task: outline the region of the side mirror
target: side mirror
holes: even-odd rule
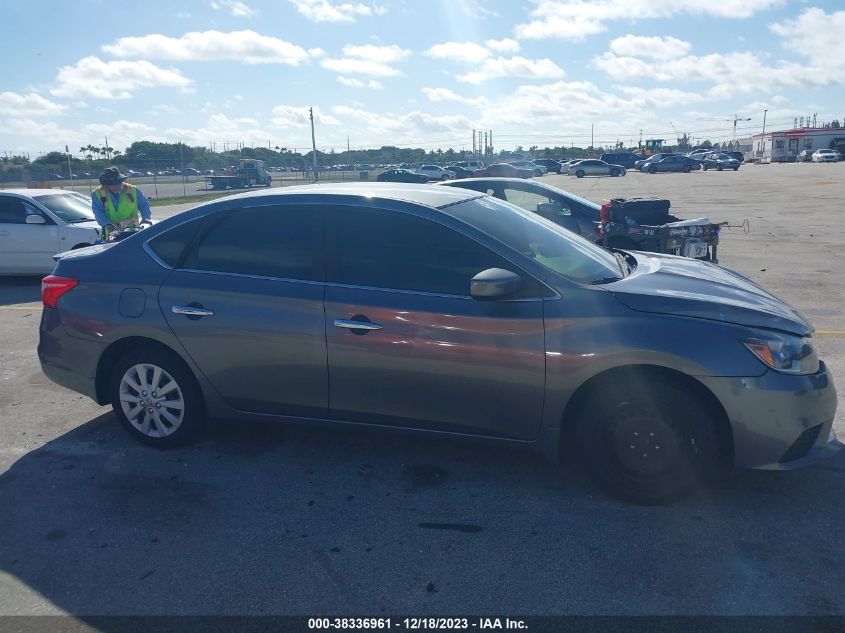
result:
[[[521,278],[513,272],[507,270],[495,268],[490,268],[479,273],[471,279],[470,292],[472,298],[478,300],[492,300],[503,299],[513,295],[518,291],[521,286],[522,282]]]
[[[31,214],[26,216],[25,221],[26,224],[38,224],[42,225],[47,223],[43,216]]]

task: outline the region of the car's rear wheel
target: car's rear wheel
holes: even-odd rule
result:
[[[722,171],[723,169],[722,165],[717,165],[717,171]]]
[[[738,166],[736,167],[733,168],[734,171],[738,171],[739,167]]]
[[[595,392],[588,400],[577,420],[576,439],[579,458],[595,483],[612,495],[634,503],[654,505],[668,503],[683,498],[695,490],[707,476],[719,472],[719,442],[714,421],[708,413],[711,409],[694,394],[680,386],[633,375]]]
[[[688,165],[684,165],[683,170],[684,173],[690,173],[691,171],[691,167]]]
[[[612,177],[616,177],[620,175],[620,171],[617,169],[611,169],[610,172],[610,174]]]
[[[156,349],[136,349],[125,354],[114,366],[111,377],[110,390],[113,411],[125,429],[138,441],[160,448],[166,448],[185,444],[198,435],[205,426],[205,411],[201,392],[192,373],[178,357],[171,353]]]
[[[648,173],[652,174],[656,174],[657,170],[658,169],[654,166],[650,166],[648,169]]]
[[[707,171],[708,167],[706,164],[702,163],[702,169],[705,171]]]
[[[577,178],[582,178],[585,176],[585,172],[582,170],[577,170],[575,175],[576,175]]]

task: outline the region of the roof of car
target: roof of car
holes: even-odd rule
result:
[[[65,194],[76,193],[80,193],[73,190],[54,188],[49,189],[45,188],[18,188],[16,189],[4,189],[0,190],[0,194],[10,194],[21,195],[31,197],[41,196],[45,195],[67,193]]]
[[[301,185],[268,189],[243,193],[225,198],[225,200],[246,199],[281,196],[310,195],[330,195],[360,196],[409,202],[436,208],[440,208],[467,200],[479,197],[480,193],[468,190],[446,188],[422,184],[373,182],[336,183]]]

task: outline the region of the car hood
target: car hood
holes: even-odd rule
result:
[[[91,220],[87,221],[72,223],[68,223],[66,226],[73,229],[92,229],[99,230],[100,226],[96,220]]]
[[[620,302],[633,310],[722,321],[745,326],[775,329],[803,336],[809,335],[814,329],[800,313],[747,278],[732,270],[690,258],[637,252],[632,254],[636,257],[638,265],[632,274],[624,279],[607,286]]]

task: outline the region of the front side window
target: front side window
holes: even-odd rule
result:
[[[25,224],[27,215],[31,213],[22,199],[5,196],[0,196],[0,224]]]
[[[350,208],[335,213],[337,259],[330,277],[338,283],[358,286],[463,296],[470,296],[470,282],[475,275],[489,268],[504,268],[520,274],[511,263],[461,233],[430,220],[403,213],[376,209]]]
[[[561,227],[547,219],[495,198],[484,197],[471,200],[445,208],[445,212],[485,233],[509,249],[535,261],[544,267],[578,283],[591,284],[603,283],[623,277],[617,261],[613,255],[578,235]]]
[[[318,263],[322,258],[322,247],[317,248],[317,240],[320,233],[317,212],[308,206],[279,205],[241,209],[231,212],[222,212],[206,219],[196,244],[186,256],[183,267],[187,269],[308,281],[318,280],[320,276]]]

